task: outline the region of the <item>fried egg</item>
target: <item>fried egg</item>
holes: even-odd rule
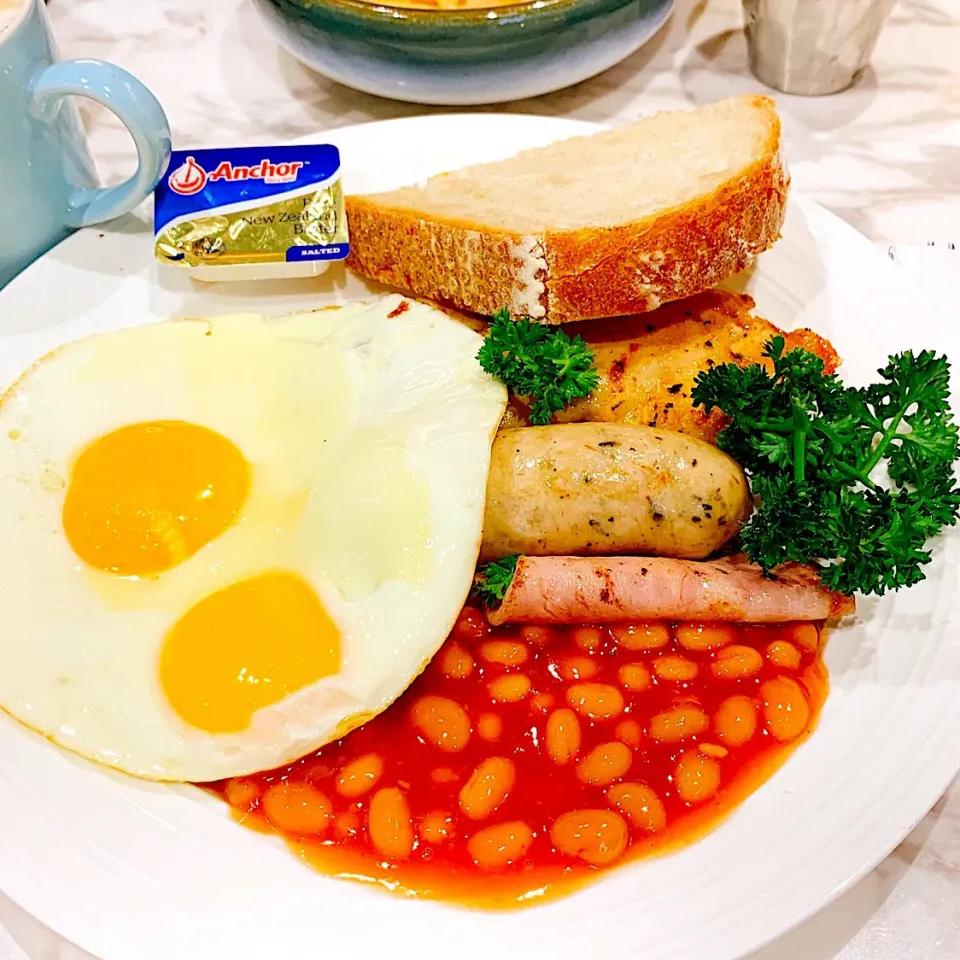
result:
[[[0,636],[0,706],[52,741],[94,760],[151,779],[208,781],[278,766],[339,737],[387,707],[414,680],[445,639],[469,591],[479,547],[491,442],[505,407],[506,391],[475,362],[481,336],[427,305],[391,296],[372,302],[266,320],[254,315],[168,321],[101,334],[61,346],[25,373],[0,403],[0,578],[4,628]]]

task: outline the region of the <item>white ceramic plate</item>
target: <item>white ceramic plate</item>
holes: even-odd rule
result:
[[[827,653],[833,688],[816,734],[712,836],[670,857],[625,866],[567,899],[523,911],[491,915],[396,898],[358,885],[326,879],[296,861],[280,843],[234,824],[223,804],[191,788],[153,785],[122,778],[59,751],[3,715],[0,721],[0,887],[44,923],[104,960],[269,960],[278,957],[376,958],[415,954],[419,959],[641,957],[645,960],[729,960],[754,949],[812,914],[876,864],[907,834],[944,790],[960,765],[960,613],[957,600],[959,536],[942,538],[927,582],[895,597],[861,603],[857,623],[832,635]],[[366,286],[338,271],[318,280],[281,284],[202,286],[173,273],[157,276],[146,219],[131,218],[102,232],[88,230],[68,239],[0,294],[0,382],[9,382],[28,362],[60,342],[98,330],[178,316],[246,308],[274,312],[364,295]],[[811,203],[791,206],[783,238],[747,280],[761,313],[782,326],[809,325],[831,338],[845,359],[844,375],[864,382],[892,350],[930,346],[960,356],[957,333],[940,317],[919,308],[871,242]],[[445,169],[591,130],[587,124],[525,116],[471,115],[400,120],[337,131],[350,191],[390,188]]]

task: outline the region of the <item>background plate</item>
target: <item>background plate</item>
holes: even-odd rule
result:
[[[58,750],[0,714],[0,888],[54,930],[105,960],[268,960],[284,956],[382,957],[411,949],[423,960],[498,956],[532,958],[641,957],[647,960],[730,960],[759,946],[806,918],[874,866],[909,832],[948,785],[960,763],[960,613],[957,605],[959,537],[955,531],[940,541],[926,582],[898,596],[861,602],[856,624],[832,634],[826,655],[833,687],[816,734],[715,833],[676,855],[626,866],[568,898],[524,911],[493,915],[395,898],[358,885],[326,879],[299,863],[279,842],[234,825],[224,804],[192,788],[142,783],[105,771]],[[26,364],[59,343],[88,333],[162,318],[243,309],[273,313],[366,295],[371,288],[337,268],[320,279],[272,284],[202,285],[153,265],[149,220],[145,214],[72,236],[0,293],[0,382],[10,382]],[[844,358],[844,377],[865,383],[890,352],[910,346],[938,348],[957,356],[958,336],[941,314],[924,310],[874,245],[818,206],[792,202],[782,240],[742,282],[755,296],[760,314],[785,327],[808,325],[830,338]],[[338,130],[328,138],[342,147],[348,190],[388,189],[438,172],[595,129],[585,123],[525,116],[427,116]]]

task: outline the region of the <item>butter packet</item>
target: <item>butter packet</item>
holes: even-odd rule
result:
[[[338,149],[330,143],[292,146],[209,149],[173,152],[169,172],[155,190],[155,255],[159,261],[189,270],[197,279],[214,281],[287,278],[310,276],[323,272],[331,261],[344,260],[350,251]]]

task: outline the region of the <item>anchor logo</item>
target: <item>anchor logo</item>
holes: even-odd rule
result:
[[[169,188],[178,194],[188,196],[200,192],[206,185],[208,177],[206,170],[195,161],[194,157],[188,156],[183,164],[168,177]]]

